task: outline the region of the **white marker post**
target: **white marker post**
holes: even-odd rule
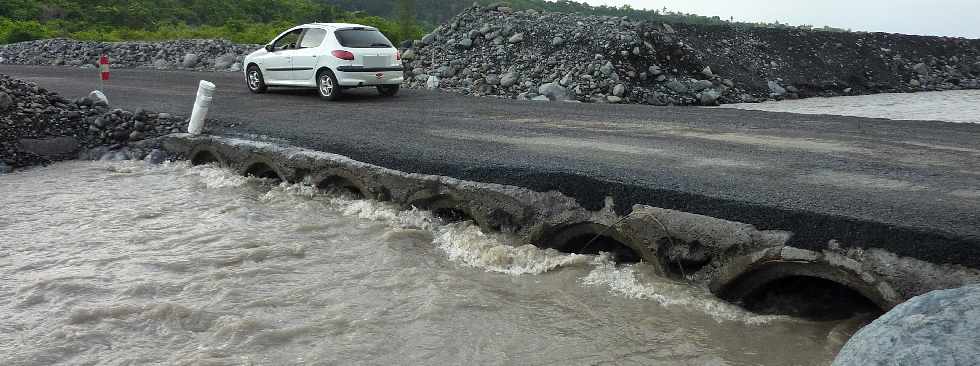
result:
[[[213,94],[216,88],[214,84],[208,81],[200,80],[199,87],[188,127],[188,133],[196,135],[201,134],[204,127],[205,118],[212,102]]]

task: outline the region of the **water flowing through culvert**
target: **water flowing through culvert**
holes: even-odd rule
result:
[[[150,364],[212,364],[247,365],[320,364],[480,364],[829,365],[841,340],[842,322],[811,322],[775,316],[757,316],[713,297],[701,288],[662,279],[646,264],[615,265],[606,255],[569,254],[518,244],[505,234],[485,234],[468,222],[444,224],[432,213],[401,209],[389,204],[320,193],[310,186],[270,185],[260,179],[240,177],[225,169],[181,163],[150,167],[134,162],[71,162],[0,176],[0,354],[1,365]]]

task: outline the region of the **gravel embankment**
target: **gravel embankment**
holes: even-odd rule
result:
[[[236,44],[226,40],[178,40],[162,42],[94,42],[65,39],[49,39],[4,45],[0,45],[0,63],[32,65],[48,65],[96,68],[100,54],[109,55],[111,67],[130,68],[175,69],[210,71],[239,71],[242,67],[241,63],[245,55],[262,47],[258,45]]]
[[[840,33],[816,31],[634,22],[629,19],[513,10],[506,7],[472,7],[419,41],[403,45],[409,87],[451,90],[466,94],[528,99],[668,105],[705,105],[824,96],[980,88],[980,40],[873,33]]]
[[[142,159],[151,152],[147,147],[146,140],[179,131],[184,124],[184,119],[165,114],[142,110],[130,111],[110,108],[105,101],[92,96],[70,100],[31,83],[14,79],[0,73],[0,173],[16,168],[78,158],[80,154],[89,158],[113,158]]]

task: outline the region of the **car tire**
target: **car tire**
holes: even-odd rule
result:
[[[377,86],[378,92],[383,96],[388,97],[392,97],[396,95],[399,91],[401,85],[381,85]]]
[[[258,94],[265,93],[268,88],[264,81],[264,78],[261,71],[258,66],[253,65],[248,67],[245,78],[246,85],[251,92]]]
[[[342,90],[334,74],[330,70],[325,70],[317,73],[317,89],[320,96],[323,100],[335,101],[341,98]]]

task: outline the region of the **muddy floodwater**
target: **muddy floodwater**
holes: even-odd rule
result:
[[[980,123],[980,90],[960,90],[952,91],[909,93],[896,93],[826,98],[811,98],[799,100],[788,100],[776,102],[733,104],[722,107],[739,109],[808,114],[818,114],[839,115],[900,120],[931,120],[962,123]]]
[[[758,316],[715,298],[702,288],[659,278],[648,264],[616,265],[606,257],[558,253],[521,244],[502,234],[487,235],[468,223],[443,224],[429,213],[315,190],[304,185],[276,185],[211,166],[192,167],[182,162],[149,167],[137,162],[69,162],[0,176],[0,365],[605,365],[829,365],[845,336],[836,331],[841,323],[807,321],[777,316]]]

